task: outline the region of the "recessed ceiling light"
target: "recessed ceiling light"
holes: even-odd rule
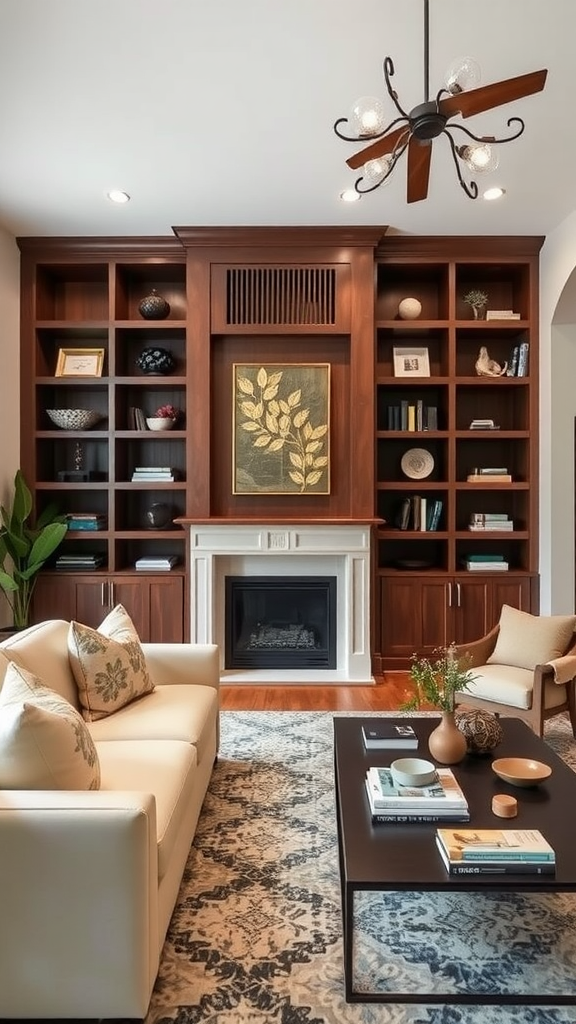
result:
[[[108,191],[107,195],[110,200],[115,203],[121,204],[129,202],[130,198],[129,194],[124,191],[116,189]]]
[[[506,190],[500,187],[494,187],[486,190],[482,195],[482,199],[489,201],[497,199],[502,197],[506,192]]]
[[[350,189],[346,189],[340,193],[340,199],[345,202],[354,202],[358,201],[361,197],[359,193],[354,189],[348,188]]]

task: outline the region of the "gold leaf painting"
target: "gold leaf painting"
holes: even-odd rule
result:
[[[234,406],[233,494],[330,494],[330,437],[329,422],[330,364],[234,364],[233,371]]]

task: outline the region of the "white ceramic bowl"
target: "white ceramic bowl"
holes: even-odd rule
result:
[[[148,417],[146,421],[148,428],[153,431],[161,431],[174,429],[175,420],[169,417]]]
[[[54,424],[60,428],[66,430],[87,430],[92,428],[102,418],[100,413],[94,410],[82,409],[47,409],[46,412]]]
[[[401,758],[392,762],[391,769],[392,776],[397,785],[410,786],[421,786],[433,783],[436,779],[436,770],[435,766],[432,762],[418,758]]]
[[[523,787],[536,786],[551,775],[552,769],[546,764],[533,759],[516,757],[500,758],[492,762],[492,769],[498,777],[512,785]]]

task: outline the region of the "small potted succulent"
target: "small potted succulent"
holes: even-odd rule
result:
[[[170,404],[166,404],[159,407],[152,416],[147,418],[146,422],[149,429],[155,431],[170,430],[174,428],[181,412]]]
[[[486,292],[478,289],[471,289],[464,297],[464,302],[471,306],[473,313],[475,319],[483,319],[488,301],[488,296]]]

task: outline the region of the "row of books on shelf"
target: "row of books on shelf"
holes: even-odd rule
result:
[[[400,530],[405,531],[410,529],[416,531],[437,531],[443,506],[443,501],[439,499],[432,499],[417,495],[403,497],[400,504],[396,520],[396,524]]]
[[[59,555],[56,561],[56,569],[66,571],[93,571],[101,567],[104,563],[104,555],[93,553],[85,554],[63,554]]]
[[[506,376],[511,377],[525,377],[528,373],[528,365],[529,343],[523,342],[513,347],[507,367]]]
[[[471,513],[468,529],[471,531],[484,532],[496,531],[511,532],[514,528],[514,522],[507,513]]]
[[[486,309],[486,321],[495,320],[521,320],[521,314],[510,309]]]
[[[512,482],[512,476],[507,467],[494,467],[488,466],[486,467],[474,467],[467,476],[467,482],[498,483]]]
[[[509,564],[502,554],[494,553],[472,553],[465,556],[462,563],[466,570],[483,572],[490,571],[507,571],[509,568]]]
[[[141,571],[169,571],[179,564],[179,559],[177,555],[161,556],[157,556],[150,555],[138,558],[135,563],[136,570]]]
[[[152,481],[161,482],[175,482],[179,477],[179,471],[172,467],[139,466],[134,469],[131,479],[132,482],[148,482]]]
[[[554,874],[556,866],[555,851],[538,829],[454,829],[441,827],[436,830],[435,840],[443,863],[449,874],[453,875]]]
[[[108,520],[106,514],[94,513],[67,513],[65,518],[68,530],[83,531],[96,531],[107,529]]]
[[[425,406],[422,400],[418,400],[414,403],[410,403],[406,400],[402,400],[399,404],[387,407],[387,418],[386,422],[388,430],[417,431],[434,431],[438,429],[438,411],[437,406]]]

